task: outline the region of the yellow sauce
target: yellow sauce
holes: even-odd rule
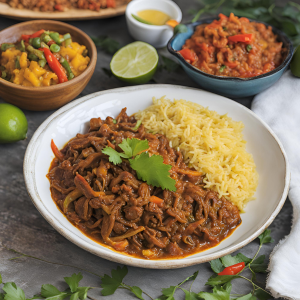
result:
[[[171,19],[171,17],[165,13],[157,10],[153,10],[149,9],[150,10],[144,10],[137,12],[137,15],[141,18],[153,24],[154,25],[164,25],[167,21]]]

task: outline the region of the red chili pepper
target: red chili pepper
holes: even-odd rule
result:
[[[251,34],[237,34],[239,35],[229,36],[228,39],[229,41],[234,42],[242,42],[247,43],[247,44],[251,42],[253,35]]]
[[[45,30],[43,29],[40,30],[34,33],[29,37],[31,38],[40,37]]]
[[[38,50],[44,51],[45,57],[49,66],[52,70],[54,72],[55,72],[58,77],[60,83],[67,82],[68,80],[68,79],[64,71],[64,69],[57,59],[56,58],[51,52],[50,49],[45,48],[41,48]]]
[[[57,147],[54,142],[52,138],[51,143],[51,148],[53,153],[59,160],[61,163],[64,159],[64,156]]]
[[[23,40],[28,43],[30,36],[31,35],[27,35],[23,34],[21,36],[21,40]]]
[[[245,265],[244,261],[225,268],[222,272],[218,273],[219,276],[224,275],[235,275],[244,269]]]
[[[116,6],[115,0],[107,0],[107,7],[109,8],[110,7],[115,8]]]
[[[187,48],[185,48],[179,51],[179,52],[183,57],[185,60],[189,60],[191,64],[192,63],[197,59],[197,58],[196,54],[189,49]]]

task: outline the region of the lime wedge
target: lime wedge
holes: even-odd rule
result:
[[[116,77],[123,81],[127,82],[131,84],[143,84],[149,81],[153,76],[156,70],[158,63],[159,58],[157,52],[155,48],[148,44],[143,42],[139,41],[132,43],[125,46],[115,53],[110,64],[111,71]]]

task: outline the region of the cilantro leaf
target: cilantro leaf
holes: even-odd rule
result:
[[[220,259],[222,263],[225,267],[229,267],[230,266],[238,263],[245,262],[245,264],[251,262],[251,259],[247,257],[240,253],[239,253],[235,256],[227,255],[221,258]]]
[[[252,259],[247,257],[241,253],[238,253],[235,257],[241,262],[245,262],[245,266],[246,265],[251,262]]]
[[[50,284],[43,284],[41,288],[41,293],[42,297],[53,300],[61,300],[68,296],[69,295],[65,292],[62,292],[60,291],[54,286]]]
[[[230,294],[231,292],[232,286],[231,282],[228,282],[221,287]]]
[[[122,161],[120,153],[118,152],[114,149],[108,146],[103,149],[102,148],[102,153],[103,153],[109,156],[109,161],[116,165],[122,163]]]
[[[235,299],[236,300],[256,300],[256,297],[251,294],[253,293],[249,293],[249,294],[243,296]]]
[[[201,298],[205,300],[230,300],[230,293],[221,287],[216,287],[213,289],[213,293],[201,292],[197,295]]]
[[[185,300],[198,300],[199,298],[198,299],[198,294],[194,292],[184,289],[181,290],[185,293]]]
[[[260,240],[260,245],[262,245],[266,243],[270,243],[274,242],[274,241],[270,234],[271,232],[271,230],[267,229],[258,237]]]
[[[141,140],[134,138],[131,139],[129,138],[125,139],[123,139],[122,143],[118,145],[124,152],[127,157],[130,158],[137,155],[141,152],[148,149],[149,147],[148,141],[146,140]]]
[[[17,287],[15,283],[13,282],[8,282],[7,284],[6,282],[2,288],[4,292],[6,292],[5,296],[4,294],[4,299],[7,300],[26,300],[25,294],[23,290],[21,288]]]
[[[214,276],[214,275],[210,277],[206,283],[206,285],[212,286],[213,287],[219,285],[226,284],[228,282],[232,282],[230,281],[236,278],[240,278],[239,277],[238,275],[230,275]]]
[[[90,288],[91,290],[91,287],[78,287],[77,290],[78,296],[80,300],[85,300],[87,297],[87,293]]]
[[[70,276],[72,277],[64,277],[64,279],[69,286],[72,293],[76,292],[78,287],[79,282],[81,281],[83,277],[80,271],[78,274],[75,273]]]
[[[103,288],[101,292],[101,293],[103,296],[112,295],[121,284],[125,276],[127,275],[128,271],[127,267],[125,266],[122,268],[118,266],[116,270],[114,268],[111,272],[111,277],[106,274],[102,277],[101,278],[101,287]]]
[[[260,300],[266,300],[274,298],[269,294],[263,290],[261,289],[257,289],[256,291],[255,289],[254,295]]]
[[[218,273],[222,272],[223,268],[223,265],[220,259],[219,258],[214,260],[213,260],[209,262],[211,266],[211,268],[214,272],[218,274]]]
[[[105,36],[99,36],[98,38],[96,37],[91,37],[91,38],[97,47],[99,47],[109,54],[113,54],[120,49],[120,43],[117,41],[109,37]]]
[[[177,289],[178,288],[184,283],[188,281],[193,281],[197,278],[199,271],[195,271],[194,274],[188,277],[180,283],[179,284],[175,286],[171,286],[168,288],[163,288],[162,290],[162,294],[166,297],[161,297],[157,299],[171,300],[174,300],[174,294]]]
[[[79,294],[80,293],[76,292],[74,293],[70,296],[70,300],[78,300],[79,298]]]
[[[131,167],[137,172],[138,178],[146,182],[151,185],[172,191],[176,191],[175,185],[176,181],[170,177],[169,171],[172,167],[169,165],[163,163],[163,157],[158,155],[153,155],[150,157],[148,153],[144,152],[137,156],[133,159],[129,159]]]
[[[136,286],[128,286],[128,287],[133,294],[138,298],[142,300],[144,300],[144,298],[142,296],[143,291],[138,287]]]

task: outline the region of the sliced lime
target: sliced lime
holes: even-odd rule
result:
[[[111,71],[116,77],[123,81],[127,82],[131,84],[143,84],[147,82],[152,78],[155,73],[158,63],[159,58],[157,52],[155,48],[148,44],[143,42],[139,41],[132,43],[125,46],[115,53],[110,64]]]

